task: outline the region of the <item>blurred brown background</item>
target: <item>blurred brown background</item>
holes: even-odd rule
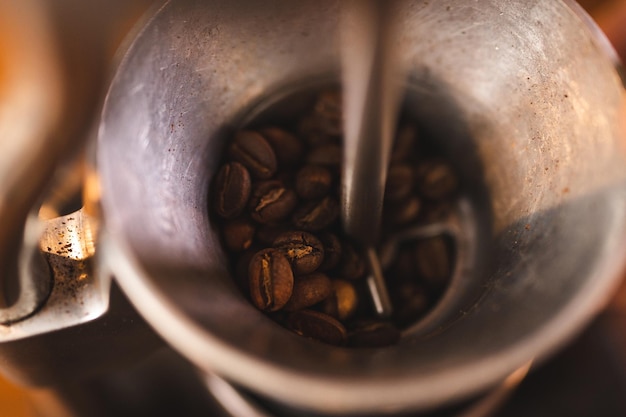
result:
[[[609,417],[626,415],[626,281],[604,313],[573,343],[549,363],[533,371],[506,406],[498,413],[498,417],[536,416],[580,416]],[[626,62],[626,0],[579,0],[580,4],[588,11],[607,35],[621,57]],[[120,21],[115,25],[116,31],[108,34],[106,48],[111,56],[120,44],[126,32],[150,5],[150,0],[127,2],[117,1],[108,2],[109,14],[100,17],[105,20],[115,16]],[[0,377],[0,417],[35,417],[37,413],[28,397],[47,397],[46,391],[25,391]],[[82,7],[89,7],[91,1],[84,1]],[[55,407],[54,402],[47,401],[47,407]]]
[[[580,0],[579,2],[591,15],[606,34],[613,44],[622,60],[626,61],[626,1],[622,0]]]

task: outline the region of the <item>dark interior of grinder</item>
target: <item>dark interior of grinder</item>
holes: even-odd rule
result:
[[[381,347],[397,343],[403,330],[416,323],[439,302],[452,278],[458,255],[456,236],[449,232],[449,223],[459,199],[461,185],[457,174],[437,143],[422,133],[416,121],[406,117],[400,117],[392,151],[385,189],[381,233],[377,249],[393,309],[390,318],[377,317],[367,279],[371,268],[359,242],[350,240],[343,231],[340,217],[341,177],[343,152],[342,97],[339,88],[323,87],[309,93],[306,99],[286,98],[281,100],[282,105],[298,103],[295,116],[256,117],[231,135],[224,146],[222,163],[211,185],[209,205],[230,262],[231,271],[237,286],[251,303],[284,327],[304,337],[331,344],[355,347]]]

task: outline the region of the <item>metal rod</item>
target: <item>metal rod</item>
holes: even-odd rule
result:
[[[399,90],[394,78],[396,63],[393,51],[393,26],[390,22],[392,2],[379,0],[357,0],[345,2],[342,38],[342,69],[344,93],[344,137],[345,143],[342,179],[341,215],[345,231],[367,250],[371,273],[368,283],[379,316],[390,316],[392,309],[381,268],[374,247],[378,238],[385,185],[397,113]]]
[[[397,114],[398,89],[394,77],[395,66],[392,27],[389,23],[390,13],[390,2],[375,0],[361,1],[347,1],[344,13],[343,54],[344,124],[345,133],[344,166],[342,177],[342,218],[346,232],[367,247],[375,244],[378,237],[386,177]]]
[[[372,248],[368,248],[366,252],[371,272],[367,278],[367,282],[374,304],[377,315],[384,318],[392,315],[392,304],[388,293],[383,274],[382,269],[376,250]]]

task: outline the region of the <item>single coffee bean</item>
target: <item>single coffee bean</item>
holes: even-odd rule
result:
[[[315,105],[313,114],[319,119],[319,123],[322,127],[322,131],[326,132],[331,135],[340,136],[343,132],[342,98],[340,93],[336,91],[328,91],[319,95]]]
[[[338,321],[332,317],[323,313],[317,311],[305,309],[296,312],[290,313],[287,319],[287,326],[296,333],[302,336],[334,345],[340,346],[345,344],[347,336],[346,328]]]
[[[339,262],[341,258],[342,250],[342,246],[340,241],[335,234],[328,232],[323,232],[319,234],[319,239],[322,243],[324,248],[324,258],[322,263],[319,267],[319,271],[327,271],[335,267]]]
[[[229,150],[230,157],[234,160],[241,163],[249,169],[252,176],[261,179],[268,179],[273,176],[277,168],[277,163],[275,153],[271,146],[260,133],[248,130],[244,130],[236,133]]]
[[[307,231],[318,231],[327,227],[337,219],[339,214],[339,207],[337,201],[328,196],[321,200],[308,202],[296,209],[292,217],[293,224],[299,229]]]
[[[277,159],[279,166],[292,166],[298,163],[302,159],[304,148],[302,142],[292,134],[282,129],[275,127],[268,127],[260,130],[260,132],[265,139],[269,142],[273,149]]]
[[[443,236],[440,236],[425,240],[416,242],[415,250],[416,266],[419,274],[428,284],[432,288],[440,289],[446,286],[451,278],[452,270],[452,254],[446,240]]]
[[[414,153],[417,140],[417,130],[414,125],[409,124],[400,128],[396,136],[391,155],[391,163],[403,162],[407,162]]]
[[[405,244],[400,246],[397,252],[396,258],[391,266],[391,273],[385,275],[390,284],[393,285],[400,281],[412,281],[416,280],[418,274],[416,265],[415,252],[415,245],[413,244]]]
[[[391,204],[383,207],[383,220],[390,225],[404,225],[413,221],[416,220],[421,210],[421,202],[417,196],[413,196],[399,203]]]
[[[273,246],[284,254],[290,263],[293,271],[297,275],[301,275],[310,274],[318,269],[324,258],[324,247],[320,240],[310,233],[299,231],[290,231],[280,235],[273,241]]]
[[[255,225],[250,221],[243,218],[236,219],[226,222],[223,226],[223,234],[226,247],[232,251],[236,252],[240,252],[247,249],[252,245],[255,233]]]
[[[420,192],[425,198],[433,200],[439,200],[450,196],[456,191],[458,184],[458,180],[456,176],[449,165],[442,161],[432,160],[419,165],[416,171],[417,185]]]
[[[320,113],[313,114],[313,116],[318,127],[320,132],[324,133],[330,136],[338,137],[342,135],[342,131],[343,129],[341,115],[324,114]]]
[[[252,195],[250,199],[250,212],[251,216],[255,221],[265,224],[275,223],[286,217],[293,211],[297,204],[297,197],[294,191],[283,186],[281,182],[273,180],[259,182],[252,191]]]
[[[350,280],[356,280],[362,278],[365,274],[367,270],[367,266],[365,261],[361,254],[349,243],[344,243],[342,247],[342,258],[340,262],[338,273],[339,277]]]
[[[301,276],[294,279],[294,284],[292,296],[284,307],[284,311],[295,311],[304,309],[312,306],[328,298],[332,291],[332,286],[331,281],[328,276],[322,273],[313,273],[313,274]]]
[[[252,301],[257,308],[266,311],[276,311],[282,308],[288,301],[292,294],[294,282],[293,274],[289,263],[285,256],[279,251],[270,248],[262,250],[254,255],[250,261],[249,270],[249,281],[250,293]]]
[[[430,306],[432,297],[425,289],[425,288],[414,281],[403,281],[394,285],[390,290],[390,296],[393,307],[394,305],[393,317],[395,322],[402,328],[412,325],[427,312]]]
[[[298,130],[299,136],[303,138],[310,147],[315,148],[323,145],[334,144],[338,144],[338,135],[328,134],[328,130],[324,128],[323,123],[317,115],[312,114],[304,117],[298,124]]]
[[[314,107],[314,113],[322,116],[326,118],[335,120],[341,122],[343,109],[342,102],[342,96],[340,92],[336,91],[326,91],[321,93],[318,97]],[[342,128],[340,124],[338,128]],[[339,134],[342,133],[340,129]]]
[[[357,292],[352,283],[342,279],[337,279],[332,281],[332,293],[337,306],[337,317],[340,321],[344,321],[350,318],[355,312],[359,303]]]
[[[454,213],[454,209],[449,200],[443,200],[439,201],[425,201],[421,214],[422,218],[425,223],[430,223],[445,222]]]
[[[399,341],[401,334],[399,330],[390,322],[376,321],[358,323],[354,329],[348,333],[348,345],[352,347],[367,348],[375,348],[391,346],[395,344]]]
[[[298,195],[302,198],[308,200],[318,199],[324,197],[329,193],[333,180],[331,172],[325,167],[317,165],[307,165],[298,171],[296,178],[295,188]]]
[[[249,172],[244,166],[236,162],[232,162],[226,164],[221,167],[216,177],[214,197],[216,211],[222,218],[231,219],[240,215],[244,209],[250,196],[251,190],[251,181]]]
[[[309,126],[301,126],[300,129],[305,131],[317,133],[311,137],[304,135],[309,143],[312,139],[316,141],[322,139],[321,135],[325,135],[328,137],[338,137],[342,135],[343,129],[341,95],[338,93],[329,91],[319,95],[314,106],[313,112],[306,117],[309,120],[305,123]],[[315,146],[312,142],[311,146]]]
[[[406,164],[393,164],[389,169],[385,190],[385,201],[400,201],[405,199],[412,193],[414,172],[410,165]]]
[[[328,166],[336,170],[338,170],[342,162],[342,150],[340,146],[335,144],[329,144],[314,148],[306,157],[307,164]]]
[[[339,320],[337,302],[336,296],[332,291],[331,294],[324,300],[315,306],[312,307],[314,310],[319,311],[332,317]]]

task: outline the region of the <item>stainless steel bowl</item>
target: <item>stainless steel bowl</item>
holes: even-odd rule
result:
[[[624,102],[621,81],[598,36],[585,24],[572,3],[560,1],[484,0],[404,1],[398,45],[409,72],[410,99],[407,110],[431,136],[438,139],[460,171],[469,190],[485,190],[486,200],[472,199],[480,220],[476,229],[477,256],[482,267],[467,274],[464,293],[449,299],[446,309],[454,313],[425,334],[408,332],[398,346],[377,350],[349,350],[310,342],[282,329],[248,304],[233,285],[207,206],[208,190],[227,135],[264,100],[299,85],[307,85],[327,76],[339,78],[338,1],[173,0],[165,4],[134,40],[109,90],[98,136],[98,169],[102,177],[102,198],[105,226],[102,253],[124,291],[146,319],[170,343],[204,371],[216,373],[259,394],[298,408],[331,414],[423,410],[477,393],[495,384],[529,360],[545,358],[583,327],[614,289],[623,260],[626,198],[626,148],[620,125]]]

